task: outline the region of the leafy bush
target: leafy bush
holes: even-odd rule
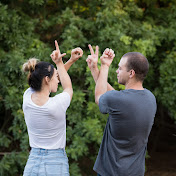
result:
[[[94,92],[95,84],[85,61],[89,53],[87,44],[99,45],[101,54],[106,47],[112,48],[115,52],[116,56],[110,69],[109,76],[109,82],[118,90],[125,88],[117,83],[116,74],[117,65],[122,55],[127,52],[132,51],[138,51],[144,54],[148,59],[150,63],[150,70],[147,78],[144,83],[145,87],[153,91],[157,98],[158,104],[158,109],[165,107],[170,117],[176,120],[176,111],[175,107],[176,95],[174,88],[176,88],[175,78],[176,50],[176,25],[175,21],[176,15],[176,2],[171,0],[163,1],[157,1],[142,0],[144,1],[124,0],[88,1],[78,1],[64,0],[60,1],[52,0],[46,1],[40,0],[8,1],[2,0],[0,4],[0,92],[0,144],[1,150],[0,171],[0,175],[22,175],[23,170],[27,159],[29,150],[28,137],[22,109],[22,96],[24,92],[28,87],[25,76],[21,71],[22,64],[29,58],[34,56],[41,60],[51,62],[49,56],[54,47],[54,39],[58,40],[62,52],[67,52],[64,62],[70,57],[71,49],[78,46],[82,47],[85,55],[70,68],[69,73],[73,82],[74,94],[71,104],[67,112],[67,145],[66,149],[69,158],[70,170],[71,175],[76,176],[83,175],[95,175],[92,169],[101,141],[107,118],[107,116],[100,113],[98,107],[94,102]],[[61,86],[58,91],[62,91]]]

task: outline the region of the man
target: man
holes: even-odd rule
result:
[[[101,57],[101,68],[99,72],[97,65],[98,59],[98,46],[96,46],[95,54],[90,44],[89,47],[91,54],[88,56],[87,61],[89,67],[96,84],[95,91],[95,101],[99,106],[101,113],[105,114],[109,114],[102,141],[96,161],[93,169],[96,171],[99,176],[144,176],[145,168],[145,156],[147,147],[148,137],[152,127],[156,110],[156,100],[153,94],[148,90],[143,87],[143,81],[147,74],[149,67],[148,61],[141,53],[135,52],[126,53],[121,59],[116,72],[119,85],[120,84],[125,85],[125,90],[117,91],[107,82],[109,68],[115,55],[112,49],[106,49]]]

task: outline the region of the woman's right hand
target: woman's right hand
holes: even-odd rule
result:
[[[61,54],[60,51],[59,46],[56,40],[55,39],[55,44],[56,50],[53,51],[51,55],[50,55],[53,61],[56,65],[61,62],[62,62],[62,57],[66,55],[66,53]]]

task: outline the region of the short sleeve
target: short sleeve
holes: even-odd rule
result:
[[[35,91],[30,87],[24,92],[23,97],[23,99],[28,98],[28,96],[32,96],[30,95]]]
[[[108,97],[106,92],[105,94],[101,95],[99,101],[99,108],[101,113],[106,114],[110,111],[107,110],[109,109],[108,106],[107,100],[108,101],[107,99]]]
[[[119,99],[120,96],[121,98],[119,91],[113,90],[109,91],[108,91],[104,94],[100,96],[99,102],[99,106],[100,112],[104,114],[111,113],[114,111],[114,104],[115,106],[115,110],[117,107],[117,103],[116,103]]]
[[[54,98],[56,102],[56,105],[57,103],[59,107],[60,105],[62,109],[66,112],[66,111],[70,104],[71,99],[69,94],[67,92],[63,92],[55,96],[54,97]]]
[[[22,107],[24,111],[26,105],[29,103],[31,96],[31,94],[35,91],[30,87],[24,92],[23,97],[23,104]]]

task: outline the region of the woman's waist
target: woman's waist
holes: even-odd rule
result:
[[[37,135],[33,135],[29,134],[29,140],[30,146],[31,148],[50,149],[64,149],[66,144],[66,134],[64,133],[62,133],[62,135],[55,136],[51,137],[50,136],[46,137],[39,136]]]
[[[61,156],[63,156],[61,155],[66,156],[65,148],[51,149],[37,148],[33,148],[32,146],[30,153],[30,155],[36,155],[34,156],[38,155],[39,156],[44,155],[48,156],[47,155],[59,156],[60,155]]]

